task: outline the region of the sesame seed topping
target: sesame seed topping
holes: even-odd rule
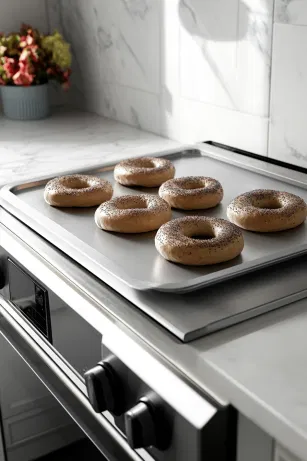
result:
[[[208,248],[217,249],[215,250],[226,248],[242,238],[242,232],[238,227],[226,220],[217,218],[212,218],[200,216],[189,216],[187,217],[174,219],[161,226],[156,236],[156,241],[161,245],[166,244],[172,247]],[[212,238],[208,239],[196,239],[192,237],[198,235],[212,235]]]
[[[209,177],[199,176],[188,176],[186,177],[171,179],[162,184],[159,190],[160,197],[166,194],[170,195],[174,197],[183,196],[187,197],[192,196],[205,196],[211,194],[223,194],[223,189],[219,181]]]
[[[149,157],[140,157],[121,161],[119,164],[117,164],[114,171],[115,175],[124,174],[128,175],[130,174],[134,174],[151,175],[155,172],[165,172],[169,170],[174,170],[174,166],[169,160],[161,158]]]
[[[163,200],[159,197],[151,195],[140,194],[142,195],[128,195],[117,197],[102,204],[100,206],[97,210],[97,214],[111,217],[120,216],[138,216],[143,215],[149,212],[152,214],[159,214],[164,212],[170,210],[169,205]]]
[[[75,174],[76,175],[68,175],[55,178],[51,180],[46,184],[45,189],[45,193],[61,195],[70,196],[80,196],[86,194],[90,194],[99,190],[104,189],[112,191],[112,186],[110,182],[101,178],[95,176]]]
[[[259,216],[267,216],[268,219],[277,215],[289,219],[296,213],[307,209],[305,201],[300,197],[291,193],[272,190],[258,189],[243,194],[235,198],[228,207],[228,211],[235,215],[252,214],[256,217]]]

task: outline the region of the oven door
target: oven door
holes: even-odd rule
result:
[[[63,363],[60,367],[57,363],[58,359],[51,354],[47,354],[44,349],[40,346],[41,338],[37,335],[33,334],[33,330],[29,331],[29,327],[24,319],[15,311],[14,306],[10,303],[1,298],[0,303],[0,332],[3,336],[17,352],[33,371],[79,426],[88,437],[97,447],[106,458],[111,461],[141,461],[142,459],[137,452],[130,448],[126,440],[118,429],[105,416],[94,412],[88,400],[84,394],[76,384],[75,377],[70,380],[69,373],[64,373],[63,369],[66,365]]]

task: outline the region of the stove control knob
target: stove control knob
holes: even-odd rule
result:
[[[84,376],[90,402],[95,412],[100,413],[105,411],[109,411],[117,415],[121,415],[124,411],[123,400],[120,380],[116,373],[113,369],[109,362],[107,360],[98,363],[97,366],[91,369],[84,374]]]
[[[130,446],[135,449],[140,448],[145,448],[150,446],[154,446],[162,450],[166,449],[169,444],[170,438],[169,431],[167,427],[165,419],[163,418],[160,405],[155,402],[156,398],[153,399],[151,396],[146,396],[141,398],[137,404],[131,409],[125,413],[125,426],[127,439]]]

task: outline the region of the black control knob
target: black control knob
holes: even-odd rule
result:
[[[170,431],[167,422],[163,416],[161,405],[156,403],[157,398],[150,396],[143,396],[134,407],[125,413],[125,426],[127,439],[130,446],[135,449],[138,448],[143,448],[151,446],[154,446],[162,450],[166,449],[170,441]]]
[[[112,361],[107,359],[102,362],[99,362],[96,367],[86,372],[84,376],[90,402],[95,412],[100,413],[105,411],[109,411],[119,416],[124,411],[123,400],[123,394],[120,379],[113,369],[111,364],[108,362]]]
[[[125,414],[125,420],[126,434],[129,444],[132,448],[136,448],[147,447],[152,445],[156,445],[156,431],[154,418],[150,408],[146,403],[140,401],[139,403]]]

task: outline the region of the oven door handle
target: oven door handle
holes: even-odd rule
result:
[[[0,333],[12,346],[73,419],[104,455],[109,461],[141,461],[142,459],[136,451],[132,450],[125,439],[121,434],[103,415],[95,413],[86,397],[60,369],[56,364],[38,345],[14,318],[9,314],[10,306],[5,300],[0,299]]]

